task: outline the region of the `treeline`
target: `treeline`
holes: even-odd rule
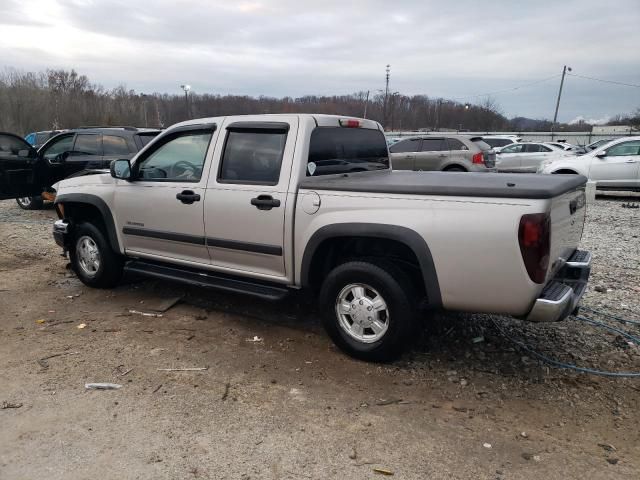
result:
[[[69,128],[92,125],[110,126],[115,125],[145,126],[163,128],[188,118],[244,114],[279,113],[320,113],[346,115],[371,118],[383,124],[386,130],[453,129],[476,131],[523,130],[525,123],[518,119],[509,120],[501,114],[499,106],[489,98],[479,104],[468,104],[420,95],[408,96],[395,93],[385,97],[384,93],[368,96],[366,92],[337,96],[306,96],[298,98],[286,97],[282,98],[224,95],[190,92],[187,100],[183,94],[152,93],[144,94],[121,86],[109,90],[73,70],[49,70],[42,72],[25,72],[8,69],[0,73],[0,130],[24,134],[34,131]],[[548,129],[550,122],[527,120],[529,129]]]
[[[68,128],[91,125],[123,125],[157,127],[165,127],[188,118],[238,114],[279,113],[327,113],[372,118],[382,123],[387,130],[442,129],[494,130],[508,128],[509,122],[491,100],[479,105],[469,105],[447,100],[431,98],[425,95],[405,96],[396,93],[385,98],[384,94],[376,94],[369,97],[363,92],[340,96],[306,96],[298,98],[286,97],[282,98],[190,93],[187,102],[184,95],[162,93],[144,94],[121,86],[110,90],[92,82],[84,75],[79,74],[74,70],[48,70],[44,72],[25,72],[8,69],[0,74],[0,130],[25,134],[32,131]]]

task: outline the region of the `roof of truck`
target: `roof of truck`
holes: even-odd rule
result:
[[[276,119],[284,117],[290,117],[294,116],[300,119],[309,118],[315,120],[316,124],[325,123],[342,119],[353,119],[365,123],[370,129],[374,124],[377,128],[381,128],[376,120],[368,119],[364,119],[347,115],[314,114],[308,113],[282,113],[280,114],[259,114],[237,115],[232,115],[194,119],[188,120],[172,125],[170,128],[192,125],[197,125],[209,123],[220,123],[222,120],[231,118],[241,120],[259,117],[262,118],[267,117]]]

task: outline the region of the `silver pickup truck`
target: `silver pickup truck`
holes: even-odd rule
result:
[[[281,299],[292,290],[307,289],[317,297],[328,335],[347,353],[366,360],[384,361],[400,353],[431,309],[503,314],[535,321],[558,321],[573,313],[586,288],[590,270],[591,254],[578,249],[585,217],[585,177],[578,175],[523,175],[392,171],[382,127],[374,121],[347,117],[304,114],[217,117],[188,121],[167,129],[130,160],[115,160],[110,173],[63,180],[57,187],[55,240],[69,255],[76,274],[87,286],[105,288],[116,286],[125,271],[269,299]],[[22,174],[22,184],[12,183],[11,198],[39,190],[47,171],[32,164],[33,175]]]

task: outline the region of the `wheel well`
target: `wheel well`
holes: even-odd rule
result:
[[[336,266],[349,260],[362,259],[374,262],[378,259],[392,262],[404,270],[410,277],[413,283],[423,295],[426,291],[422,273],[418,259],[412,249],[400,241],[386,238],[350,236],[348,237],[335,237],[324,240],[315,251],[309,266],[309,282],[311,286],[319,287],[329,271]]]
[[[456,170],[460,169],[466,172],[467,170],[464,166],[456,164],[451,164],[453,165],[449,165],[442,170],[445,171]]]
[[[64,202],[64,218],[71,221],[74,224],[78,224],[84,222],[88,222],[94,225],[104,234],[107,239],[109,238],[109,233],[107,230],[103,216],[99,209],[95,206],[90,204],[71,202]]]
[[[569,169],[562,169],[552,172],[554,174],[577,174],[577,172]]]

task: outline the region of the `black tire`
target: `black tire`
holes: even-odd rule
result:
[[[350,261],[334,268],[325,279],[320,292],[320,305],[324,327],[328,334],[338,347],[350,356],[366,361],[383,362],[393,360],[407,347],[416,324],[415,295],[411,282],[402,270],[387,262]],[[342,325],[337,311],[336,304],[341,292],[350,284],[363,284],[372,288],[384,298],[388,312],[386,331],[382,337],[370,343],[360,341],[350,335]],[[346,316],[355,324],[357,317]]]
[[[75,226],[73,239],[70,248],[69,253],[72,267],[79,279],[86,285],[95,288],[111,288],[117,285],[122,278],[124,262],[121,256],[112,250],[102,230],[92,223],[84,222]],[[86,237],[92,240],[97,249],[99,257],[99,265],[94,273],[88,273],[86,269],[82,266],[82,256],[79,252],[80,240]]]
[[[42,197],[38,195],[39,196],[28,197],[24,197],[16,198],[16,202],[21,209],[28,210],[35,210],[42,209],[44,203]]]
[[[453,167],[448,167],[444,169],[444,171],[449,172],[466,172],[466,171],[463,167],[455,166],[451,166]]]

